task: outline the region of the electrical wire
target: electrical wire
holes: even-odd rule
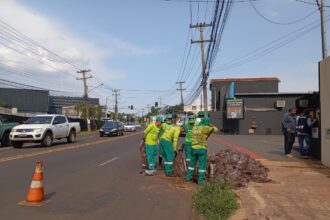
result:
[[[234,59],[228,62],[223,65],[222,66],[221,70],[216,70],[219,71],[226,70],[234,68],[256,60],[257,59],[263,57],[263,56],[272,52],[300,38],[304,35],[315,29],[320,26],[320,22],[321,21],[317,20],[307,25],[281,37],[258,48],[240,57]],[[327,20],[329,20],[330,16],[327,16]]]
[[[280,25],[290,25],[298,23],[306,19],[318,11],[318,9],[313,11],[305,16],[296,20],[288,22],[284,22],[284,23],[272,21],[272,20],[268,18],[259,11],[251,0],[249,0],[249,4],[250,3],[252,7],[259,16],[268,22],[273,24]]]
[[[294,0],[297,2],[311,5],[318,6],[319,8],[319,4],[318,3],[314,3],[302,0]],[[330,7],[329,5],[324,5],[324,7]]]

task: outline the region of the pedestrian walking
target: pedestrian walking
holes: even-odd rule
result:
[[[186,166],[188,167],[191,160],[191,151],[192,151],[191,147],[192,143],[191,144],[192,131],[196,121],[194,115],[190,115],[188,118],[188,121],[184,123],[181,129],[185,132],[186,136],[185,137],[184,148],[185,156]]]
[[[155,123],[150,123],[144,131],[144,139],[146,146],[146,155],[148,168],[144,171],[148,175],[155,175],[156,171],[155,170],[155,159],[158,155],[158,140],[161,127],[163,121],[163,117],[157,117]]]
[[[162,157],[164,160],[164,171],[166,176],[173,176],[173,163],[177,150],[177,144],[180,133],[180,128],[174,124],[173,125],[173,120],[172,115],[167,115],[165,122],[167,122],[162,125],[162,134],[160,140],[160,150]]]
[[[284,115],[281,121],[282,127],[282,132],[284,136],[284,151],[286,156],[288,157],[292,157],[292,155],[291,153],[293,145],[295,141],[296,127],[296,123],[295,119],[296,109],[294,108],[290,108],[288,112],[284,114]]]
[[[185,176],[185,180],[187,181],[191,181],[194,173],[195,167],[197,162],[197,160],[199,165],[198,170],[198,184],[202,184],[205,183],[206,179],[207,156],[207,138],[213,133],[217,132],[218,128],[210,124],[210,121],[208,117],[204,117],[200,123],[198,124],[200,125],[195,126],[192,131],[192,149],[191,160],[188,169],[187,175]]]
[[[301,154],[301,158],[306,159],[310,158],[310,149],[312,134],[312,127],[316,120],[311,117],[310,114],[310,110],[306,109],[305,109],[302,115],[298,116],[297,118],[296,127],[298,138],[300,154]]]

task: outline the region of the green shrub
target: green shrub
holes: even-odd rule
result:
[[[221,220],[227,219],[238,207],[236,199],[237,199],[237,195],[233,192],[228,184],[216,182],[210,182],[203,185],[194,193],[193,198],[193,203],[198,213],[204,216],[208,219],[212,219]]]

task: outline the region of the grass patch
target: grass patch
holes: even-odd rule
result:
[[[233,192],[228,184],[216,182],[208,182],[200,187],[197,192],[194,193],[193,198],[193,203],[198,213],[211,220],[224,220],[228,218],[238,207],[236,194]]]

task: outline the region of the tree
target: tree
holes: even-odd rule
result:
[[[101,120],[102,114],[101,110],[101,106],[99,105],[89,105],[89,115],[91,120]],[[80,115],[82,119],[86,119],[86,107],[85,103],[80,103],[75,106],[75,109],[82,114]]]
[[[169,106],[166,110],[166,114],[168,114],[179,113],[183,111],[182,106],[180,105],[176,105],[174,106]]]

